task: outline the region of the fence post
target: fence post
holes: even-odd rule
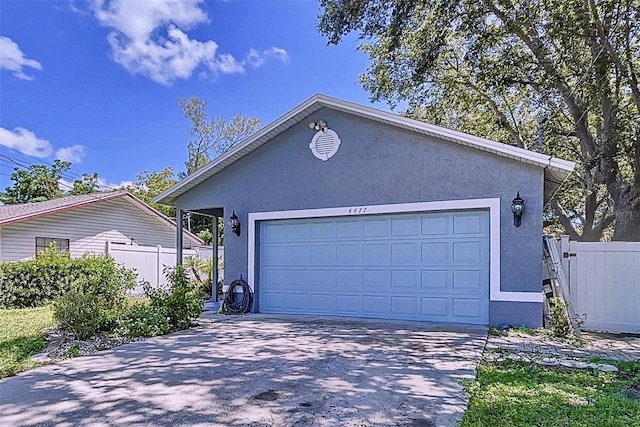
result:
[[[570,294],[571,292],[570,265],[570,257],[565,258],[564,255],[566,253],[570,253],[569,242],[569,235],[562,235],[560,240],[561,244],[561,261],[563,270],[567,279],[569,289]]]
[[[157,258],[156,263],[156,268],[157,272],[156,277],[156,286],[160,286],[162,277],[162,246],[157,244],[156,249],[157,249],[156,254]]]

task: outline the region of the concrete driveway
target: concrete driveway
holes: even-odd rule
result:
[[[54,425],[59,426],[120,426],[159,425],[248,426],[455,426],[466,406],[467,397],[459,383],[460,379],[472,379],[486,341],[486,327],[442,326],[421,323],[356,320],[302,316],[273,316],[256,314],[242,317],[205,317],[197,328],[127,345],[43,367],[0,381],[0,426]]]

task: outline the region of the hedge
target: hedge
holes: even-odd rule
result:
[[[135,273],[119,265],[109,256],[87,256],[77,259],[71,259],[68,254],[60,254],[44,251],[39,253],[38,258],[34,260],[19,262],[0,262],[0,308],[20,308],[37,307],[47,304],[71,289],[72,284],[79,281],[92,284],[98,293],[104,292],[109,293],[109,289],[117,288],[122,289],[132,289],[135,285]]]

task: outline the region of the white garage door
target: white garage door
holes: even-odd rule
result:
[[[267,313],[296,313],[463,323],[488,324],[489,287],[489,213],[486,209],[469,211],[439,212],[266,221],[260,223],[259,254],[259,311]]]

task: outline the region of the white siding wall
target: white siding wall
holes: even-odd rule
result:
[[[69,239],[72,256],[77,257],[87,252],[104,254],[106,241],[130,244],[133,237],[141,245],[154,246],[158,245],[175,248],[175,229],[139,209],[130,202],[123,199],[115,199],[77,208],[71,210],[1,227],[0,242],[0,253],[4,261],[26,260],[35,257],[35,237],[47,237]],[[187,246],[190,242],[186,237],[184,241]]]

